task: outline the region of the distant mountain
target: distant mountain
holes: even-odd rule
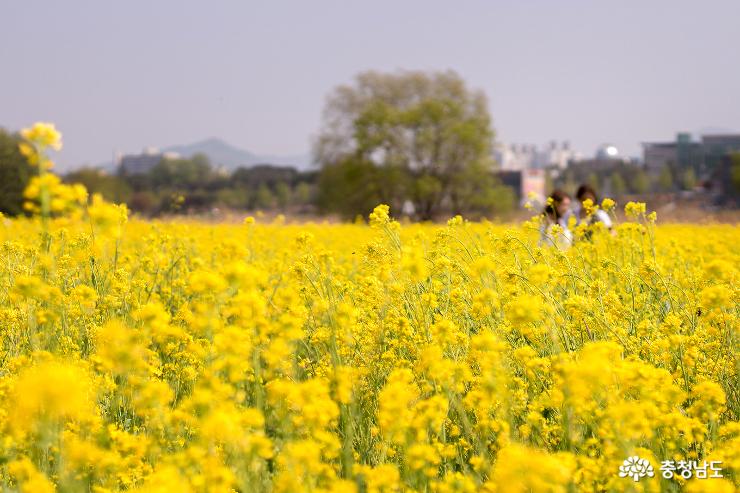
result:
[[[309,169],[312,159],[307,155],[282,156],[264,155],[259,155],[236,147],[218,138],[210,138],[193,144],[171,146],[163,149],[164,152],[174,152],[187,158],[199,153],[206,154],[214,166],[222,166],[230,170],[243,166],[247,167],[259,164],[268,164],[290,166],[300,169]]]

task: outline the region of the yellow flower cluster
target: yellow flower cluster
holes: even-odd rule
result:
[[[62,146],[62,136],[53,123],[37,122],[32,127],[21,130],[21,136],[28,141],[34,142],[35,143],[42,148],[50,148],[56,150],[61,150]]]
[[[472,223],[457,217],[445,225],[399,225],[386,205],[374,209],[369,225],[263,224],[253,217],[237,225],[128,220],[125,206],[109,205],[96,196],[78,217],[59,217],[53,175],[47,174],[27,192],[30,199],[46,189],[52,214],[45,223],[32,218],[0,222],[0,487],[3,491],[182,492],[500,492],[735,491],[740,484],[739,230],[731,226],[655,226],[641,203],[626,206],[633,220],[617,226],[613,234],[595,226],[566,251],[539,245],[537,227]],[[723,479],[664,479],[658,470],[662,460],[721,461]],[[650,460],[657,474],[638,483],[617,475],[623,459],[636,455]],[[57,140],[50,128],[40,127],[26,137],[52,148]]]
[[[49,199],[49,212],[56,215],[61,214],[68,214],[73,211],[78,210],[87,202],[88,193],[84,186],[79,184],[70,185],[62,183],[60,179],[57,175],[48,173],[38,176],[34,176],[24,191],[24,209],[32,213],[38,214],[42,211],[41,207],[42,193],[48,193]]]
[[[19,150],[26,158],[31,166],[38,167],[42,175],[47,170],[53,168],[53,162],[47,157],[46,153],[48,149],[59,151],[62,147],[62,140],[61,133],[57,131],[54,125],[50,123],[38,122],[31,127],[23,129],[20,133],[24,140],[19,146]]]

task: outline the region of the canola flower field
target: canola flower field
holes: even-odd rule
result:
[[[740,485],[740,363],[738,345],[740,231],[728,225],[658,225],[642,204],[627,204],[628,219],[612,234],[597,227],[577,229],[573,248],[540,245],[537,222],[509,226],[452,219],[445,225],[397,223],[386,206],[377,207],[366,224],[264,224],[249,217],[240,225],[128,220],[126,209],[95,197],[89,205],[84,190],[63,184],[44,171],[44,149],[55,142],[41,131],[25,134],[34,147],[25,150],[43,170],[26,191],[33,219],[0,219],[0,485],[3,491],[42,492],[441,492],[734,492]],[[722,478],[662,476],[662,461],[720,463]],[[619,477],[620,465],[632,455],[647,459],[655,470],[653,477]]]

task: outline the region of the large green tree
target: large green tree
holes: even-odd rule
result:
[[[12,134],[0,128],[0,212],[9,215],[17,215],[23,213],[23,192],[29,180],[36,170],[28,164],[27,160],[20,152],[18,146],[21,140],[17,134]]]
[[[330,95],[325,108],[322,128],[315,147],[316,160],[322,165],[320,198],[324,209],[334,210],[349,215],[368,212],[374,200],[382,199],[398,210],[406,200],[412,201],[419,217],[430,218],[442,212],[465,212],[477,208],[490,208],[492,203],[480,204],[480,200],[486,190],[470,190],[496,184],[490,180],[492,164],[490,160],[493,134],[485,96],[482,92],[469,90],[462,79],[454,72],[412,72],[380,73],[371,71],[359,74],[353,84],[340,86]]]
[[[382,167],[353,156],[348,156],[335,163],[325,163],[318,179],[318,189],[317,204],[322,211],[337,212],[346,217],[351,218],[359,214],[363,215],[380,203],[387,203],[400,208],[401,204],[399,198],[403,198],[403,192],[407,187],[407,177],[401,168],[392,166]]]

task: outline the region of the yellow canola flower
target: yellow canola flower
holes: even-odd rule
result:
[[[93,416],[95,395],[93,385],[87,371],[74,364],[51,359],[32,366],[19,374],[13,385],[12,398],[14,403],[11,412],[12,432],[38,431],[47,425],[62,424],[68,421],[88,420]]]
[[[382,204],[375,207],[373,211],[369,216],[369,219],[371,226],[382,226],[390,222],[390,215],[389,217],[390,208],[388,205]]]
[[[48,147],[58,151],[62,149],[62,136],[53,123],[41,122],[37,122],[29,128],[22,129],[20,133],[23,138],[37,145],[42,148]]]
[[[610,211],[615,208],[616,204],[616,203],[613,199],[609,198],[604,198],[601,204],[601,208],[605,211]]]
[[[142,485],[132,490],[136,493],[166,493],[175,492],[189,493],[195,491],[184,475],[174,466],[165,466],[155,470],[151,475],[149,475]]]
[[[642,215],[646,214],[646,203],[635,202],[629,201],[625,206],[625,213],[627,217],[636,218]]]
[[[50,203],[50,212],[57,214],[67,213],[82,206],[87,200],[87,191],[83,185],[77,184],[70,185],[62,183],[60,178],[56,175],[51,173],[46,173],[42,175],[32,177],[24,192],[25,203],[23,207],[32,212],[38,212],[40,209],[39,203],[41,200],[43,190],[46,190],[49,195]]]
[[[531,492],[554,493],[564,493],[568,491],[568,487],[576,467],[576,461],[571,454],[565,453],[549,454],[533,448],[519,445],[510,445],[500,452],[490,481],[491,491],[506,493],[524,493]]]
[[[715,285],[703,289],[699,294],[702,306],[708,309],[720,309],[731,305],[731,292],[727,287],[720,285]]]
[[[738,488],[729,480],[720,478],[718,479],[712,478],[711,480],[699,479],[693,479],[686,484],[684,491],[687,493],[736,493]]]
[[[88,206],[87,211],[88,216],[93,225],[97,228],[99,232],[104,234],[109,233],[115,238],[120,238],[122,234],[122,226],[128,221],[128,208],[124,205],[117,205],[106,202],[99,194],[94,194],[92,198],[92,203]]]
[[[26,456],[7,465],[10,476],[14,478],[22,488],[22,491],[26,491],[36,493],[54,493],[56,489],[53,483],[37,469],[31,461]]]
[[[413,416],[412,403],[418,398],[418,394],[411,371],[407,369],[402,369],[393,371],[379,395],[379,401],[378,419],[381,431],[388,440],[397,443],[401,443],[405,440],[407,431]]]
[[[582,202],[583,211],[584,210],[587,216],[592,216],[596,211],[598,207],[598,206],[594,204],[593,200],[589,199],[587,199]]]
[[[45,190],[60,201],[42,222],[35,218],[1,219],[0,251],[0,489],[11,491],[263,491],[286,492],[658,491],[667,484],[690,491],[735,491],[740,467],[737,380],[739,230],[732,225],[654,225],[639,203],[630,207],[639,220],[617,225],[615,234],[578,235],[567,251],[539,244],[539,226],[480,223],[454,217],[449,224],[397,224],[383,206],[371,217],[375,225],[263,222],[244,225],[128,218],[124,208],[56,188],[69,186],[50,175],[29,189],[29,202],[39,209]],[[619,465],[634,454],[651,461],[657,477],[661,460],[721,461],[723,480],[635,480],[618,476]]]

